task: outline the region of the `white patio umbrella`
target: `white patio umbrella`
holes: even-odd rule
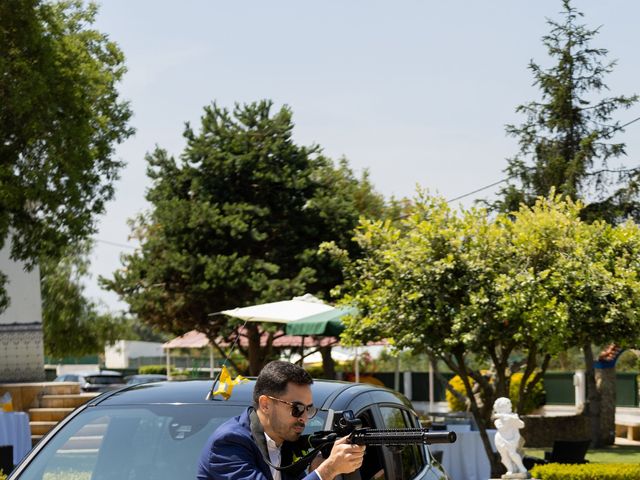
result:
[[[349,313],[353,313],[354,309],[346,310],[342,308],[337,308],[327,304],[310,294],[305,295],[288,300],[232,309],[219,312],[227,315],[247,321],[254,322],[258,322],[277,323],[285,325],[309,319],[316,319],[321,318],[323,322],[327,323],[332,320],[335,320]],[[356,349],[356,381],[359,381],[359,375]],[[331,314],[335,312],[335,316]]]
[[[221,313],[248,321],[255,322],[262,322],[286,324],[290,322],[303,319],[334,310],[335,308],[327,304],[310,294],[306,294],[303,296],[294,298],[290,300],[269,303],[245,307],[222,311]]]

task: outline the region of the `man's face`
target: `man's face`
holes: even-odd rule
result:
[[[292,409],[291,405],[282,402],[301,403],[307,406],[313,403],[311,389],[309,385],[298,385],[289,383],[286,391],[278,397],[282,401],[278,401],[264,396],[261,397],[261,405],[267,408],[262,410],[267,418],[269,425],[264,425],[265,431],[279,446],[284,440],[291,441],[295,441],[299,438],[303,431],[308,418],[306,411],[303,415],[297,418],[292,415]]]

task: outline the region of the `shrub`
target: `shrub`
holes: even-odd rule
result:
[[[601,464],[593,463],[591,464],[579,464],[575,465],[557,464],[537,465],[531,471],[532,477],[542,480],[637,480],[640,476],[640,464]]]
[[[542,380],[537,383],[532,392],[528,397],[524,405],[522,414],[528,414],[544,404],[546,399],[546,394]],[[515,408],[518,402],[519,395],[518,394],[523,374],[518,372],[511,375],[509,391],[509,396]]]
[[[166,369],[166,365],[143,365],[145,366],[140,366],[138,370],[140,375],[141,374],[162,374],[166,375],[167,373]]]
[[[537,408],[545,404],[545,393],[543,383],[541,380],[536,385],[532,393],[527,400],[524,406],[522,414],[526,414],[530,413]],[[509,396],[515,409],[518,401],[518,393],[523,374],[521,373],[515,373],[511,375],[509,390]],[[466,403],[458,398],[447,390],[446,393],[446,399],[451,411],[466,411],[467,407]],[[466,392],[463,381],[460,376],[457,375],[449,381],[449,385],[456,391],[460,393],[466,398]],[[471,386],[475,386],[475,381],[470,378]]]
[[[448,390],[446,390],[446,400],[451,411],[466,411],[467,407],[465,402],[457,397]],[[466,399],[466,393],[464,385],[462,378],[458,374],[449,381],[449,384],[455,391],[461,393]],[[470,378],[471,386],[475,384],[474,380]]]
[[[0,469],[0,480],[6,480],[7,476],[3,473],[2,469]]]
[[[324,370],[322,365],[314,365],[306,367],[305,366],[305,370],[313,377],[311,378],[324,378]]]

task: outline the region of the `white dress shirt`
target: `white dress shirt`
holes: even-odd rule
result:
[[[273,439],[271,439],[265,432],[265,434],[270,462],[273,465],[280,467],[281,465],[281,452],[280,447],[278,447]],[[274,480],[281,480],[281,472],[278,470],[270,466],[271,473]],[[316,474],[320,480],[323,479],[317,471]]]
[[[268,452],[271,464],[280,467],[281,459],[281,454],[280,447],[278,447],[273,439],[271,439],[265,432],[265,436],[267,444]],[[274,480],[281,480],[281,472],[270,466],[271,473]]]

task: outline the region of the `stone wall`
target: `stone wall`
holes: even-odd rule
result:
[[[41,323],[24,324],[14,323],[12,324],[0,324],[0,382],[10,382],[41,381],[45,380],[43,335]]]
[[[31,408],[35,408],[39,406],[39,400],[46,388],[51,382],[37,382],[33,383],[0,383],[0,396],[7,392],[12,396],[12,407],[14,411],[22,411],[27,412]],[[61,382],[54,382],[57,384],[64,384]]]
[[[562,416],[551,416],[530,415],[521,417],[526,426],[520,432],[525,441],[525,447],[530,448],[552,448],[554,440],[585,440],[591,438],[589,419],[585,415]]]
[[[40,274],[37,266],[30,270],[26,269],[23,263],[13,261],[10,257],[10,243],[7,239],[4,246],[0,251],[0,271],[9,278],[5,286],[10,301],[9,306],[0,315],[0,382],[26,382],[41,381],[45,379],[40,280]]]

